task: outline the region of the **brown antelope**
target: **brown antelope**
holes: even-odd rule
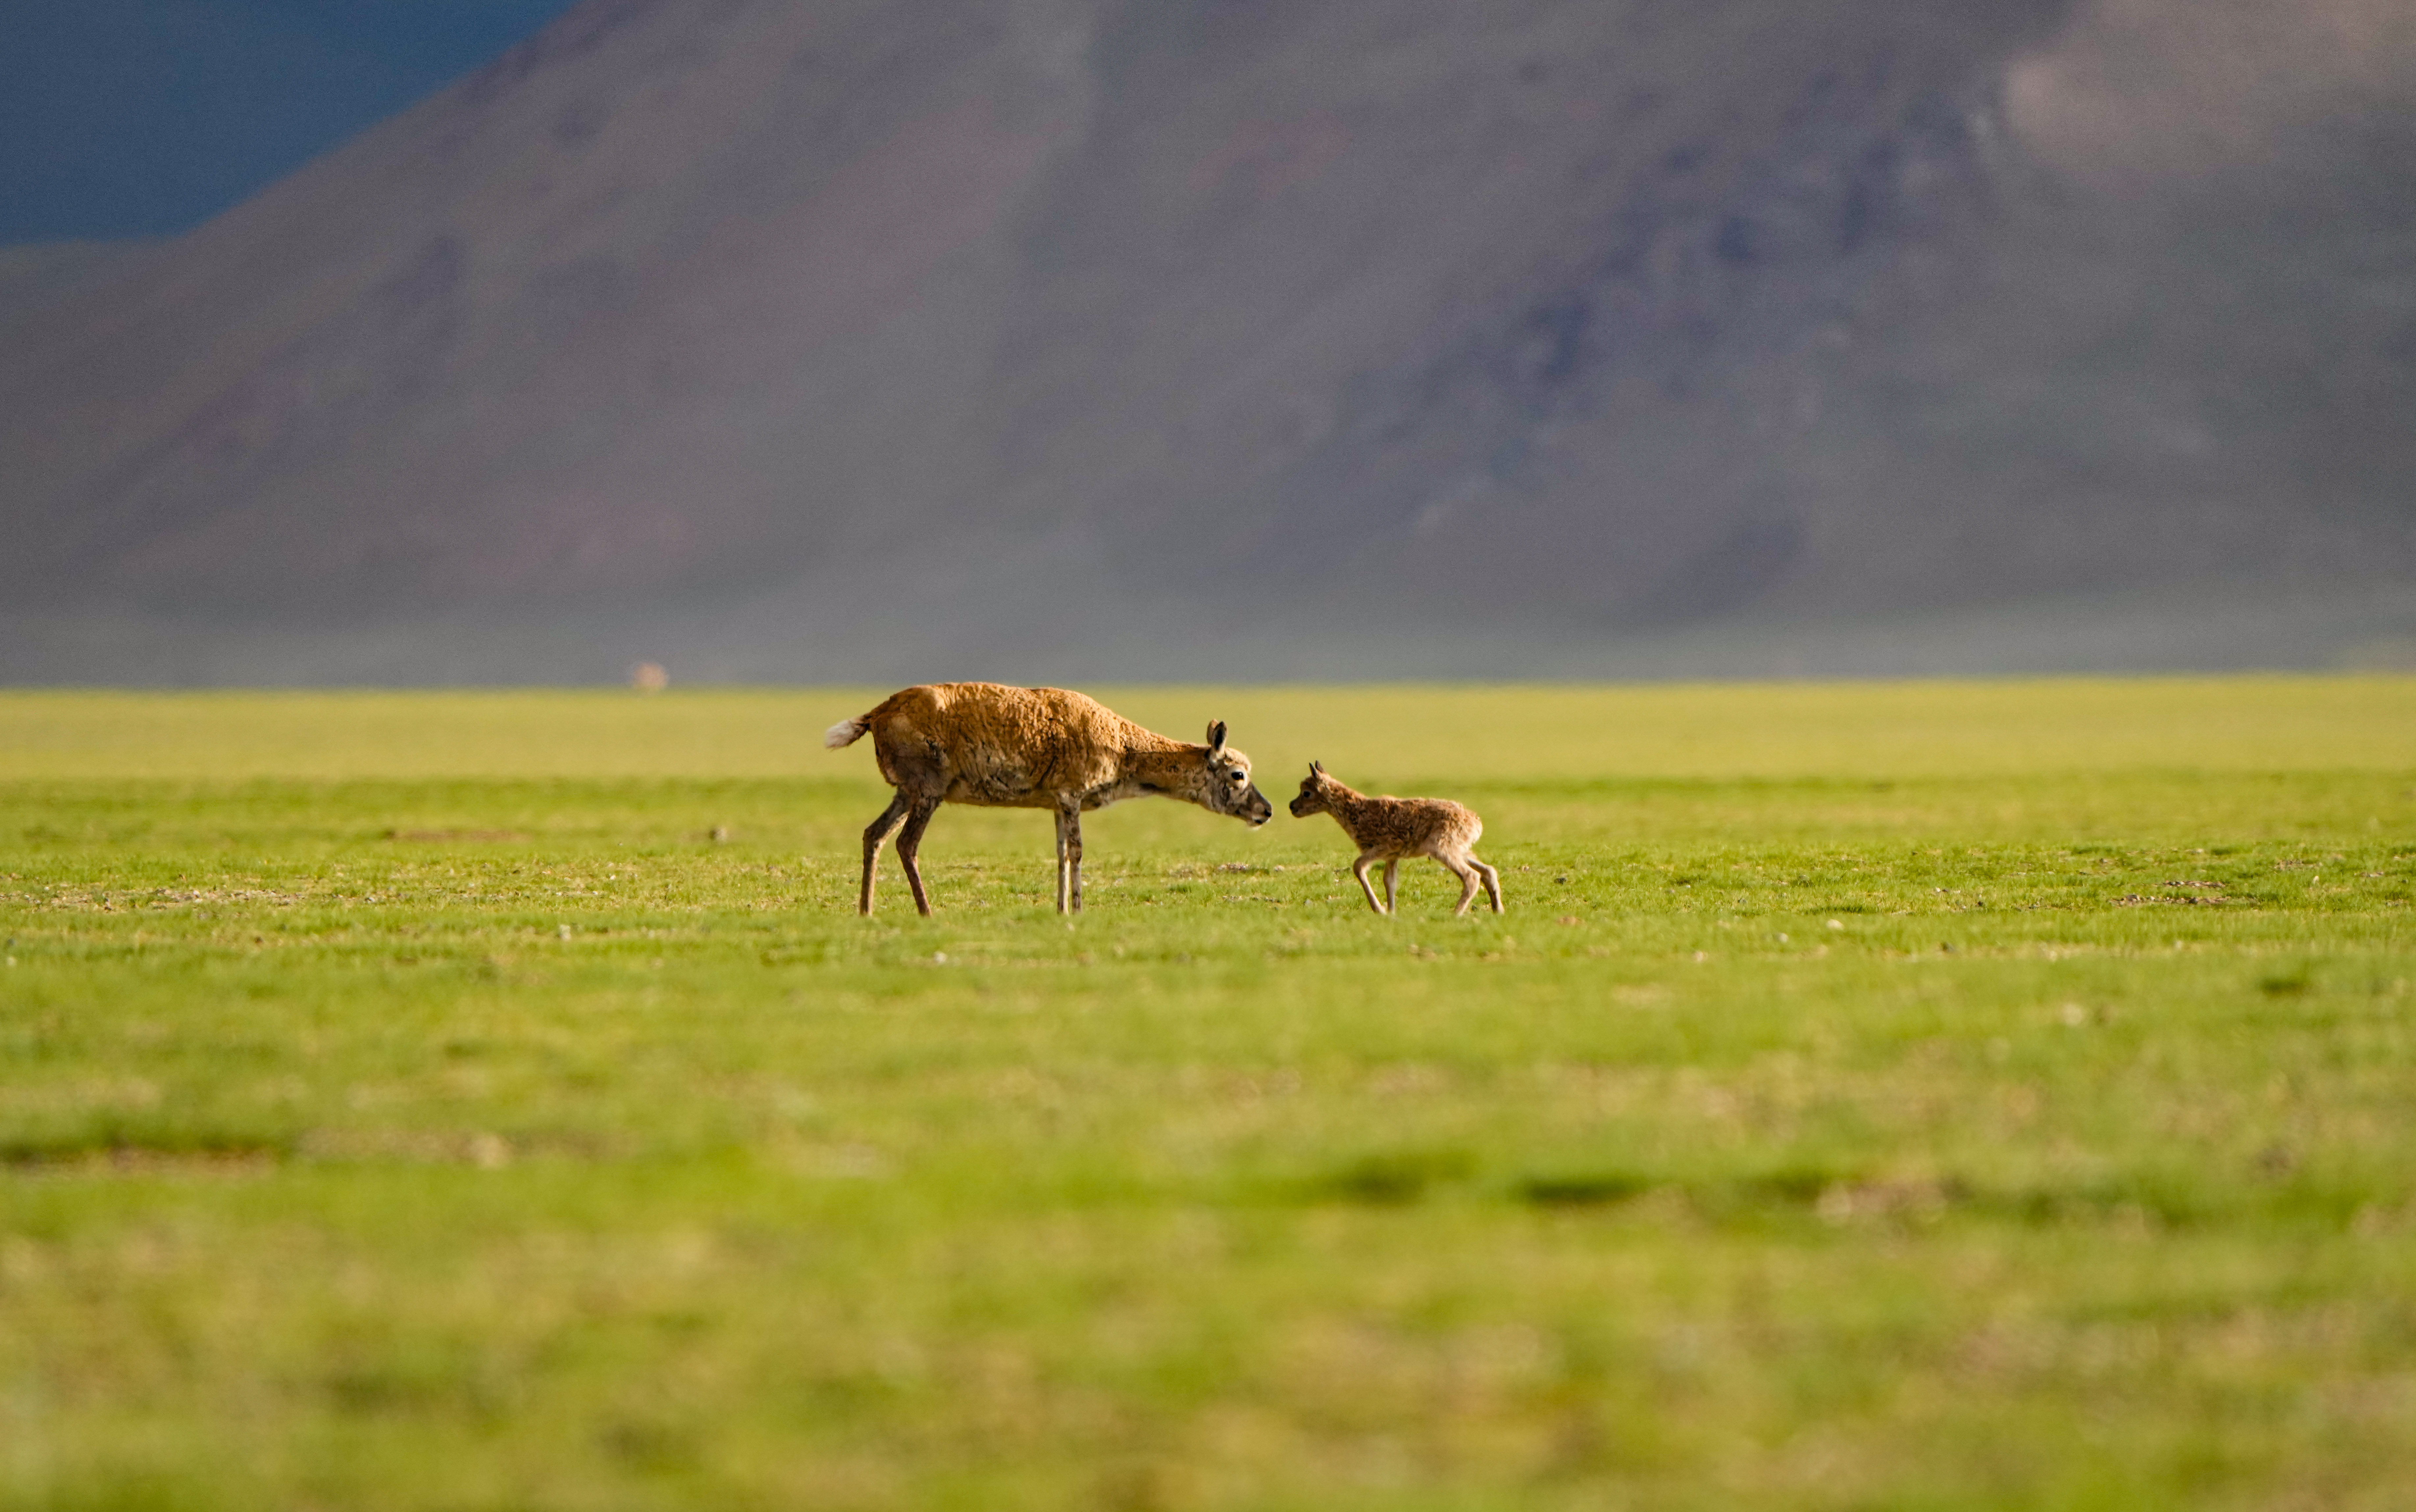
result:
[[[1371,907],[1381,915],[1392,914],[1397,899],[1397,876],[1401,858],[1428,855],[1461,880],[1463,889],[1455,915],[1466,914],[1481,882],[1496,913],[1504,911],[1497,870],[1474,858],[1472,848],[1482,833],[1482,822],[1472,810],[1449,801],[1362,795],[1328,774],[1314,761],[1289,810],[1296,817],[1331,813],[1360,850],[1351,868]],[[1382,859],[1385,900],[1380,905],[1367,874],[1372,862]]]
[[[1062,914],[1082,910],[1080,814],[1126,799],[1157,796],[1180,799],[1258,826],[1272,818],[1272,805],[1250,782],[1248,757],[1225,744],[1225,723],[1211,724],[1205,746],[1182,742],[1142,728],[1080,693],[970,682],[914,686],[898,692],[867,712],[831,726],[824,737],[827,748],[842,748],[870,732],[881,774],[898,792],[889,806],[864,832],[859,913],[873,912],[876,861],[882,845],[896,831],[898,853],[920,913],[933,912],[916,861],[922,832],[942,802],[1050,809],[1055,814],[1058,855],[1057,908]]]

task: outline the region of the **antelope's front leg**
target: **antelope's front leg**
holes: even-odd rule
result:
[[[1058,814],[1058,848],[1065,857],[1065,883],[1058,893],[1058,913],[1082,913],[1082,809],[1062,809]]]
[[[1069,906],[1069,885],[1068,863],[1069,853],[1068,815],[1061,808],[1053,812],[1056,849],[1056,871],[1055,900],[1057,911],[1062,914],[1067,913]]]
[[[1397,912],[1397,878],[1400,861],[1398,857],[1387,859],[1383,872],[1384,889],[1387,913]]]
[[[1065,853],[1073,861],[1073,911],[1082,914],[1082,814],[1079,813],[1065,822]]]
[[[1382,916],[1385,915],[1388,911],[1384,905],[1379,902],[1368,873],[1371,866],[1377,858],[1374,852],[1362,853],[1354,860],[1351,869],[1362,889],[1372,910]]]

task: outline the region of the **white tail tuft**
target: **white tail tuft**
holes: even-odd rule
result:
[[[863,715],[838,722],[827,729],[824,736],[825,747],[832,749],[842,748],[860,739],[868,727],[868,720]]]

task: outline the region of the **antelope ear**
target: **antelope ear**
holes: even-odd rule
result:
[[[1323,776],[1323,771],[1321,762],[1313,760],[1308,767],[1312,776]]]
[[[1222,751],[1225,747],[1227,729],[1225,722],[1217,721],[1211,724],[1207,730],[1208,741],[1212,755]]]

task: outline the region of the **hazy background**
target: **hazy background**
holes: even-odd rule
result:
[[[683,681],[1756,675],[2416,665],[2416,9],[2395,0],[1546,0],[1471,6],[1452,0],[584,0],[583,4],[109,0],[15,22],[1,87],[0,319],[0,680],[159,682],[595,681],[652,657]],[[331,144],[551,17],[538,31],[392,117]]]
[[[179,233],[299,166],[310,157],[480,65],[566,8],[570,0],[75,0],[61,4],[16,3],[6,9],[7,48],[0,50],[0,246]]]

